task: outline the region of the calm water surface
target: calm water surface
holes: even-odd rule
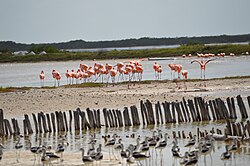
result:
[[[56,62],[51,62],[29,63],[8,63],[0,64],[0,86],[3,87],[10,87],[8,86],[20,87],[24,86],[39,87],[40,85],[39,75],[41,70],[45,70],[45,86],[54,86],[54,81],[50,72],[54,69],[58,71],[62,74],[62,78],[60,84],[64,86],[67,82],[65,75],[66,70],[77,69],[80,63],[89,65],[93,66],[93,64],[97,62],[105,64],[109,63],[113,65],[122,60],[104,60],[102,61],[78,61]],[[245,76],[250,75],[249,68],[250,70],[250,56],[241,56],[239,57],[232,57],[218,58],[214,61],[210,62],[207,66],[206,71],[206,78],[217,78],[229,76]],[[177,63],[183,65],[183,70],[189,70],[189,78],[200,78],[200,69],[199,64],[195,63],[191,65],[190,62],[195,58],[182,58],[180,57],[173,60],[165,60],[157,61],[163,68],[162,79],[171,79],[170,70],[167,64],[172,63]],[[143,80],[155,80],[154,72],[152,66],[155,61],[143,61],[142,64],[144,68]]]

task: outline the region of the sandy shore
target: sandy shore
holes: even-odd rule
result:
[[[38,89],[36,88],[24,91],[20,91],[4,93],[0,93],[0,106],[4,111],[4,116],[9,119],[12,117],[20,117],[26,114],[36,113],[41,111],[46,112],[63,111],[74,110],[78,107],[85,109],[88,107],[92,109],[114,108],[123,109],[123,107],[128,106],[135,105],[139,107],[139,101],[148,99],[153,102],[160,101],[170,101],[181,100],[182,97],[189,98],[196,96],[202,96],[207,99],[213,99],[217,97],[224,99],[229,96],[234,97],[239,94],[245,97],[250,95],[250,78],[246,78],[242,79],[230,79],[212,80],[206,81],[207,87],[200,87],[201,82],[187,82],[188,89],[186,91],[181,83],[182,89],[175,89],[175,83],[171,82],[153,82],[149,84],[137,84],[128,89],[126,84],[122,84],[113,86],[93,88],[67,88],[61,87],[54,89]],[[27,150],[22,150],[20,163],[15,162],[15,150],[11,151],[5,151],[4,156],[0,164],[11,165],[33,165],[33,155]],[[81,153],[79,152],[66,152],[64,156],[65,162],[61,165],[82,165],[81,158]],[[102,165],[118,165],[118,161],[108,161],[108,155],[106,154]]]
[[[213,98],[220,97],[224,98],[229,96],[232,97],[238,95],[246,96],[250,94],[250,78],[243,79],[232,79],[212,80],[206,81],[207,87],[200,87],[201,82],[187,82],[188,89],[185,91],[183,83],[179,84],[183,87],[180,89],[175,88],[175,83],[171,82],[153,82],[150,84],[137,84],[128,89],[126,84],[104,87],[78,88],[67,88],[61,87],[54,89],[32,89],[24,91],[20,91],[5,93],[0,93],[0,106],[4,111],[4,116],[8,118],[19,116],[21,116],[25,113],[29,114],[36,113],[41,111],[46,112],[62,111],[75,110],[78,106],[82,109],[90,108],[91,109],[101,109],[105,108],[124,109],[122,107],[134,105],[139,106],[140,100],[148,99],[153,102],[158,101],[171,101],[180,100],[184,97],[187,98],[195,96],[203,96],[206,98]]]

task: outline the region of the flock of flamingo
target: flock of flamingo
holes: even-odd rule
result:
[[[95,63],[93,67],[86,64],[80,64],[76,72],[74,69],[66,71],[65,75],[67,79],[67,84],[74,84],[90,82],[96,82],[98,81],[102,83],[106,82],[107,84],[111,79],[111,83],[122,81],[128,81],[128,88],[132,81],[141,81],[143,72],[144,71],[143,66],[141,62],[146,59],[141,59],[137,60],[130,60],[123,62],[119,62],[115,65],[107,64],[105,65],[101,63]],[[171,71],[171,80],[176,80],[176,84],[177,88],[181,88],[178,84],[178,80],[180,80],[182,75],[187,82],[188,76],[188,70],[182,70],[182,64],[177,64],[171,63],[167,65]],[[205,73],[206,65],[211,61],[215,59],[209,59],[207,60],[191,60],[191,64],[196,63],[200,64],[201,78],[205,80]],[[155,73],[155,79],[161,80],[161,74],[163,70],[162,66],[155,62],[153,65],[153,69]],[[62,76],[59,71],[52,70],[52,76],[55,81],[54,86],[59,86]],[[211,53],[207,54],[201,54],[197,53],[197,57],[204,58],[208,58],[213,57],[216,55]],[[41,85],[43,88],[44,84],[45,75],[44,71],[41,71],[40,76]],[[226,53],[220,53],[216,56],[224,57]],[[185,54],[181,57],[191,57],[191,54],[185,55]],[[230,56],[234,56],[234,53],[230,53]],[[175,78],[176,73],[178,73],[178,77]],[[187,89],[185,82],[184,83],[185,88]],[[174,77],[172,76],[174,72]],[[127,80],[124,79],[127,78]]]

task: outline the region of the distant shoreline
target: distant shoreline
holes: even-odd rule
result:
[[[58,61],[81,60],[94,60],[115,59],[123,59],[146,58],[151,58],[160,57],[158,58],[167,57],[176,57],[181,56],[184,54],[191,54],[196,57],[197,53],[212,53],[216,55],[223,52],[227,55],[233,53],[237,56],[246,54],[246,52],[250,53],[250,44],[237,44],[215,45],[192,44],[188,45],[182,45],[178,47],[174,48],[164,48],[140,50],[116,50],[108,51],[86,52],[65,52],[49,53],[41,55],[42,54],[22,55],[3,54],[5,53],[0,54],[0,63],[16,63],[31,62],[54,61]]]

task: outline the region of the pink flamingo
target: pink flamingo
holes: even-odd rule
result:
[[[75,74],[76,84],[78,84],[78,79],[80,79],[80,74],[81,76],[80,71],[80,70],[79,68]]]
[[[45,86],[44,85],[44,81],[45,75],[43,70],[42,70],[39,76],[40,77],[41,87]]]
[[[180,79],[180,74],[182,69],[182,65],[178,64],[175,64],[174,67],[175,70],[178,74],[178,79]]]
[[[183,70],[182,73],[182,75],[185,79],[184,84],[186,90],[187,88],[187,86],[185,82],[187,82],[188,76],[188,71],[187,70]]]
[[[89,67],[87,70],[88,77],[91,81],[91,76],[95,75],[95,71],[94,71],[93,67]]]
[[[116,71],[114,68],[110,70],[110,74],[112,82],[113,83],[115,83],[115,77],[117,73],[117,69]],[[108,82],[108,81],[107,80],[107,82]]]
[[[58,72],[57,71],[55,78],[57,80],[58,84],[59,87],[61,76],[62,75]]]
[[[54,87],[55,85],[56,87],[56,77],[57,71],[53,69],[52,71],[52,75],[53,79],[55,79]]]
[[[123,70],[124,64],[122,62],[118,62],[116,66],[117,66],[117,70],[119,73],[117,82],[119,82],[120,77],[123,77],[121,78],[123,81],[124,77],[123,79],[124,68]]]
[[[206,61],[200,60],[202,61],[196,60],[191,61],[191,64],[195,62],[196,62],[200,64],[201,74],[201,80],[202,78],[202,71],[204,71],[204,81],[205,79],[205,73],[206,65],[211,61],[215,59],[210,59]]]
[[[130,74],[132,71],[132,70],[131,66],[127,65],[126,65],[124,73],[126,75],[128,75],[128,88],[129,90],[130,80],[131,82]]]
[[[175,66],[174,68],[175,64],[168,64],[169,68],[170,66],[171,74],[171,81],[173,78],[173,72],[175,72]]]
[[[156,70],[157,74],[157,77],[160,81],[161,78],[162,68],[159,64],[159,66]]]
[[[67,69],[65,75],[67,79],[67,83],[68,85],[68,81],[70,78],[70,73]]]
[[[75,73],[73,68],[70,73],[71,83],[69,84],[73,84],[74,83]]]
[[[138,81],[140,82],[142,79],[143,68],[142,65],[138,64],[137,66],[136,64],[135,70],[136,68],[136,73],[138,73]]]
[[[159,67],[159,66],[160,65],[155,62],[153,66],[153,68],[155,72],[155,80],[157,77],[157,71]]]

